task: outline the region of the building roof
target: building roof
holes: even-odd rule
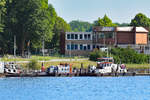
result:
[[[134,31],[134,27],[116,27],[116,28],[117,31],[121,31],[124,32],[122,31],[126,32],[130,32]]]
[[[66,32],[66,34],[92,34],[92,32]]]
[[[93,29],[93,31],[98,31],[107,32],[111,32],[115,31],[115,27],[103,27],[95,26]]]
[[[136,32],[150,32],[148,30],[143,27],[136,27]]]
[[[111,32],[115,31],[120,32],[141,32],[148,33],[149,32],[146,28],[142,27],[135,27],[131,26],[125,27],[105,27],[95,26],[93,29],[93,31],[104,32]]]

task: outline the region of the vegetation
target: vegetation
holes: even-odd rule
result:
[[[129,47],[127,48],[114,48],[110,50],[112,51],[110,51],[116,62],[119,63],[120,62],[128,64],[141,64],[148,63],[149,59],[149,56],[146,55],[141,53],[141,54],[138,53],[134,50]]]
[[[144,54],[140,54],[138,53],[134,50],[130,48],[113,48],[108,52],[110,52],[112,57],[114,58],[115,62],[115,63],[119,63],[132,64],[141,64],[148,63],[149,59],[149,56],[148,56]],[[96,59],[100,57],[105,57],[106,55],[106,53],[104,52],[102,52],[98,50],[94,51],[90,54],[90,60],[94,61],[98,60]]]
[[[97,58],[105,57],[106,55],[106,53],[101,51],[97,49],[94,50],[94,51],[90,53],[90,55],[89,59],[92,61],[97,61]]]
[[[26,68],[33,70],[39,70],[40,68],[40,67],[37,60],[33,59],[26,65]]]
[[[24,52],[27,51],[28,48],[33,51],[41,48],[42,46],[42,41],[45,41],[46,43],[46,47],[49,48],[53,48],[55,45],[57,48],[59,40],[60,35],[59,35],[61,30],[68,31],[70,30],[70,26],[61,18],[56,14],[55,10],[51,4],[48,4],[48,0],[1,0],[0,3],[0,29],[0,43],[1,41],[0,48],[0,54],[13,54],[14,42],[14,36],[16,36],[16,40],[17,53],[22,55],[23,56],[24,56]],[[55,42],[51,43],[51,42],[55,40]],[[50,42],[52,46],[49,46]]]
[[[69,23],[73,32],[91,32],[92,30],[93,23],[92,25],[91,23],[82,21],[75,20],[73,21],[72,21]]]
[[[101,19],[102,18],[98,18],[98,20],[94,22],[94,26],[100,26],[111,27],[118,26],[115,24],[111,22],[113,21],[109,18],[108,17],[107,15],[103,15],[105,16]]]
[[[118,23],[113,23],[115,24],[119,27],[126,27],[131,25],[128,23],[120,23],[122,24]]]
[[[145,15],[141,13],[138,13],[134,18],[133,20],[132,18],[130,25],[133,26],[137,26],[150,27],[150,18],[149,18]]]

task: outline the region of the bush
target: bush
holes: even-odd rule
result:
[[[94,50],[94,51],[90,53],[90,57],[89,55],[90,60],[95,61],[97,61],[97,58],[105,57],[107,55],[105,53],[97,49]]]
[[[40,69],[40,67],[37,60],[33,59],[27,64],[27,68],[34,70],[36,70]]]
[[[113,57],[114,57],[115,63],[121,63],[119,62],[123,63],[130,64],[132,63],[137,64],[148,63],[149,56],[148,58],[148,56],[144,54],[140,54],[138,53],[134,50],[128,47],[129,48],[112,48],[110,51]]]
[[[148,63],[149,61],[150,56],[144,54],[140,54],[138,53],[134,50],[128,47],[129,48],[111,48],[113,49],[109,50],[109,53],[111,53],[111,55],[114,59],[115,63],[119,63],[134,64],[139,64]],[[95,51],[94,49],[94,51],[90,53],[90,60],[95,61],[97,61],[97,58],[106,57],[106,53],[96,49]]]

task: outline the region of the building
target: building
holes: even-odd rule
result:
[[[93,47],[92,41],[93,43],[92,39],[93,41],[92,36],[92,32],[67,32],[61,35],[63,36],[60,36],[65,38],[66,39],[61,39],[61,53],[69,56],[78,56],[83,55],[85,56],[89,54],[89,51],[90,53],[93,49],[92,45]]]
[[[89,55],[89,51],[90,53],[93,49],[98,48],[98,49],[103,48],[110,46],[121,47],[121,48],[125,48],[129,46],[134,49],[140,53],[141,52],[147,52],[146,49],[147,47],[148,49],[148,35],[149,31],[146,28],[142,27],[103,27],[95,26],[97,27],[93,27],[93,31],[91,32],[67,32],[62,34],[61,39],[61,53],[66,55],[73,56],[84,56]]]

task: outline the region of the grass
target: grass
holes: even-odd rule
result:
[[[149,69],[150,68],[150,64],[126,64],[127,68],[130,69]]]
[[[54,59],[80,59],[78,58],[83,59],[85,58],[77,57],[70,57],[72,58],[68,57],[65,57],[61,56],[63,57],[58,56],[60,57],[52,56],[43,56],[45,57],[41,56],[32,56],[29,58],[24,58],[18,57],[14,58],[13,56],[5,56],[0,60],[5,61],[9,61],[7,62],[12,61],[29,61],[33,59],[35,60],[42,61],[46,61]]]
[[[77,61],[77,59],[84,59],[80,57],[71,57],[73,58],[66,57],[62,57],[48,56],[42,57],[44,56],[31,56],[31,58],[27,59],[29,58],[23,58],[19,57],[15,58],[15,59],[11,57],[6,56],[1,59],[4,61],[31,61],[33,59],[40,61],[47,61],[49,62],[45,62],[44,65],[46,67],[48,67],[52,65],[56,65],[55,66],[60,64],[60,63],[67,63],[74,64],[71,66],[78,68],[82,67],[81,66],[81,63],[83,63],[83,67],[86,68],[89,66],[87,65],[92,65],[96,66],[97,64],[96,62],[87,60],[83,60]],[[150,68],[150,64],[126,64],[127,68],[129,69],[133,68],[134,69],[148,69]],[[65,62],[64,61],[60,61],[52,62],[48,60],[52,60],[53,59],[75,59],[75,61],[67,61],[69,62],[65,61]],[[21,65],[25,67],[26,65],[25,63],[21,63]],[[37,63],[41,66],[41,62]]]

